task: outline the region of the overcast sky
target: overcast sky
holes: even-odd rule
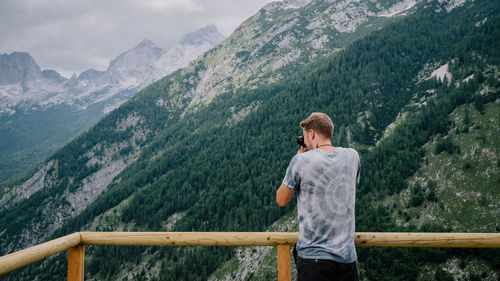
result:
[[[220,33],[228,37],[238,25],[272,0],[0,0],[0,54],[22,51],[30,53],[42,69],[54,69],[64,76],[69,77],[73,73],[78,74],[87,69],[105,70],[111,60],[123,52],[133,47],[145,38],[165,48],[181,40],[183,35],[212,23],[216,25]]]

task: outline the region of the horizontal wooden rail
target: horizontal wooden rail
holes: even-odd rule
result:
[[[293,245],[297,242],[298,233],[272,232],[81,232],[82,244],[87,245],[146,245],[169,246],[266,246],[289,245]]]
[[[297,241],[298,233],[274,232],[78,232],[4,256],[0,257],[0,275],[11,271],[58,253],[80,245],[110,245],[175,246],[265,246],[294,245]],[[437,247],[470,248],[500,248],[500,233],[401,233],[357,232],[355,236],[356,247]]]
[[[85,245],[147,245],[170,246],[264,246],[293,245],[297,242],[298,232],[81,232],[81,242]],[[357,247],[441,247],[464,248],[500,248],[500,233],[411,233],[359,232],[355,234],[355,243]]]
[[[452,248],[500,248],[500,233],[387,233],[389,232],[367,233],[359,232],[355,234],[355,243],[356,247],[429,247]]]
[[[25,266],[71,248],[76,246],[81,243],[81,238],[80,233],[74,233],[69,235],[41,244],[28,248],[19,251],[5,256],[0,257],[0,275]]]

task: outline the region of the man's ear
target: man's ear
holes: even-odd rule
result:
[[[314,130],[315,129],[310,129],[311,139],[315,139],[316,133]]]

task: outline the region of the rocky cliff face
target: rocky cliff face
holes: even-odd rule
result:
[[[192,76],[189,87],[183,95],[182,102],[177,99],[173,103],[176,107],[180,106],[195,107],[199,104],[209,103],[213,98],[230,89],[241,88],[252,88],[261,85],[270,83],[286,76],[286,68],[298,64],[308,63],[318,58],[340,50],[364,34],[381,26],[389,21],[391,17],[400,15],[414,7],[418,1],[380,1],[376,4],[369,1],[354,1],[350,0],[334,1],[301,1],[283,1],[273,2],[267,5],[256,14],[248,19],[236,29],[232,36],[208,52],[189,67],[183,70],[183,74]],[[181,82],[171,77],[174,89],[179,88]]]
[[[0,114],[13,112],[12,108],[16,105],[26,100],[27,96],[25,93],[30,92],[31,98],[41,94],[45,91],[50,91],[60,89],[59,85],[62,78],[54,71],[48,70],[42,72],[40,68],[28,53],[16,52],[9,55],[6,54],[0,55]]]
[[[42,79],[42,74],[40,69],[36,63],[30,55],[26,53],[19,52],[15,52],[10,55],[4,54],[0,56],[0,85],[5,85],[25,82],[26,81],[30,81]]]

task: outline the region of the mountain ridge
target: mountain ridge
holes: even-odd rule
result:
[[[118,88],[123,87],[136,91],[184,65],[208,48],[214,45],[224,38],[217,30],[216,26],[212,24],[196,31],[186,34],[179,43],[169,48],[164,49],[149,40],[145,39],[132,48],[122,53],[110,62],[108,67],[104,72],[91,69],[84,71],[78,75],[74,74],[71,78],[66,79],[53,70],[46,70],[46,76],[52,77],[51,82],[63,81],[52,86],[56,86],[48,89],[48,94],[43,91],[43,83],[37,87],[36,95],[29,96],[29,90],[35,90],[28,88],[23,89],[23,99],[15,101],[9,98],[10,94],[5,88],[0,93],[2,111],[6,112],[18,103],[24,103],[39,104],[45,107],[62,103],[77,105],[78,101],[97,92],[111,85]],[[17,72],[5,71],[0,76],[4,79],[0,82],[6,87],[16,83],[26,83],[44,78],[41,74],[41,70],[32,57],[27,53],[14,52],[9,55],[3,53],[2,58],[4,67],[11,67],[9,62],[18,64],[16,68],[20,68]],[[161,64],[156,64],[162,55],[170,51],[176,52],[180,57],[170,57],[170,60]],[[183,48],[189,49],[189,58],[181,58],[184,54]],[[23,82],[24,73],[34,78]],[[129,79],[136,79],[137,81],[127,85]],[[15,79],[10,77],[6,73],[16,75]],[[83,83],[79,81],[79,77],[84,78]],[[193,47],[199,47],[199,50],[193,50]],[[176,59],[183,61],[176,64]],[[159,68],[159,66],[167,67],[165,69]],[[18,65],[23,62],[26,66]],[[97,78],[96,82],[91,78]],[[12,108],[9,113],[12,114]]]
[[[41,74],[41,70],[32,57],[28,53],[24,52],[14,52],[9,55],[5,54],[0,55],[0,65],[9,67],[0,73],[0,84],[22,83],[26,79],[33,79],[40,78]]]
[[[53,70],[41,70],[29,53],[16,53],[9,55],[2,55],[0,61],[0,77],[5,83],[0,83],[0,130],[4,132],[0,139],[0,182],[33,167],[58,147],[65,143],[121,104],[145,86],[186,65],[218,41],[224,39],[213,24],[188,34],[185,36],[199,36],[199,41],[179,43],[165,50],[148,40],[144,40],[110,62],[109,66],[104,72],[90,69],[66,79]],[[14,73],[10,76],[3,76],[4,72]],[[16,68],[18,72],[7,70],[11,67]],[[19,63],[14,64],[17,56]]]

